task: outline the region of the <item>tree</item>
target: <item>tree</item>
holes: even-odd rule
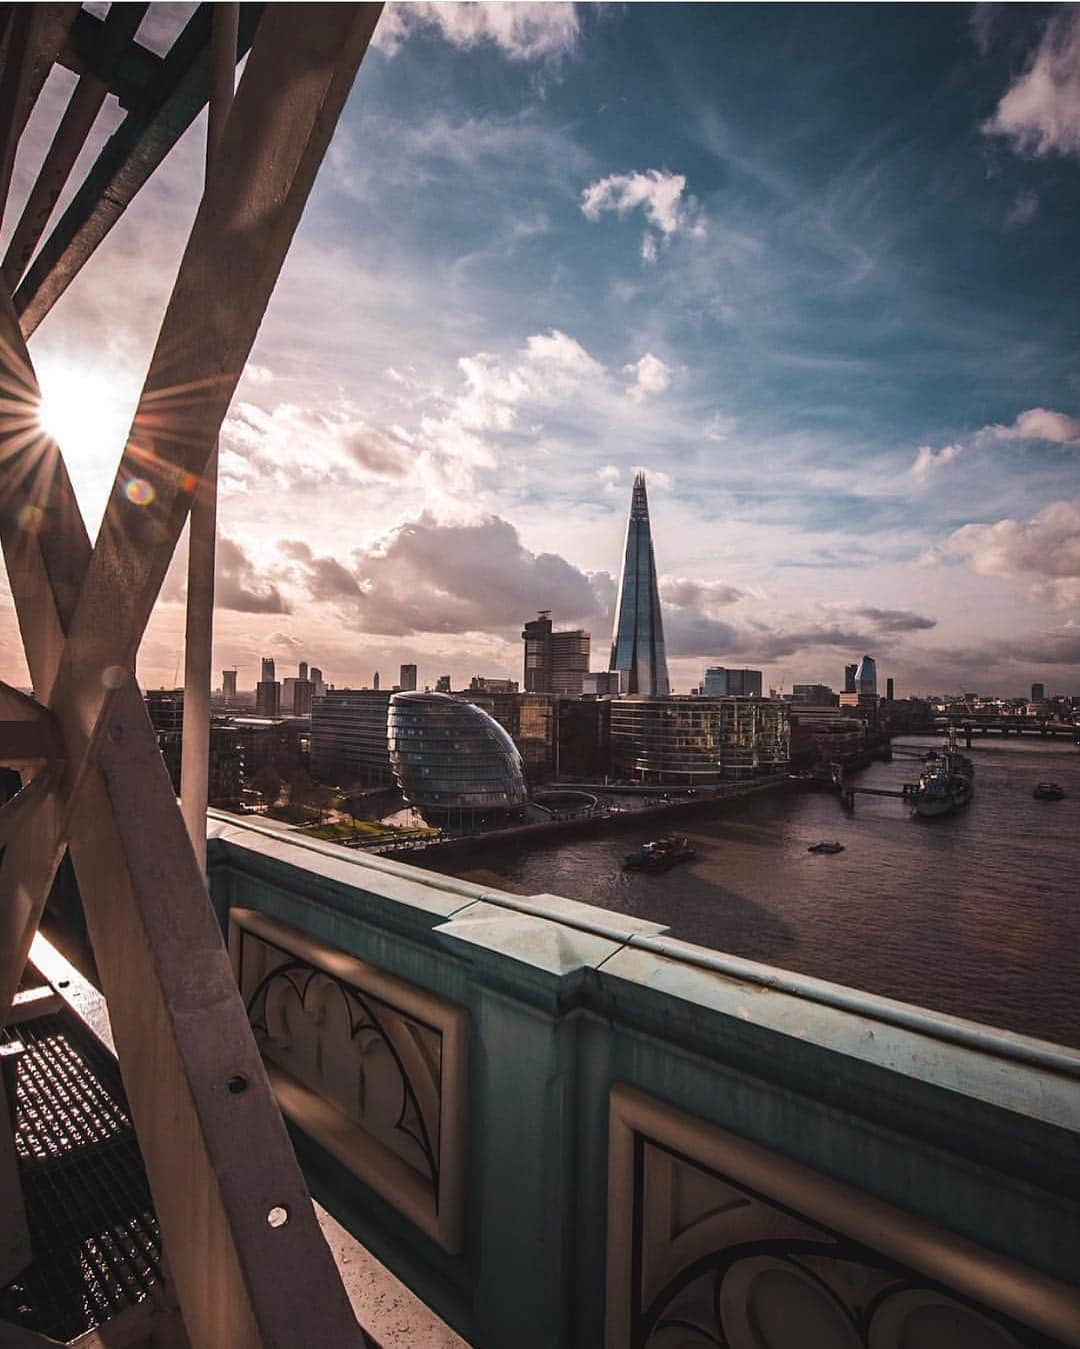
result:
[[[253,776],[251,784],[260,795],[266,808],[270,808],[277,802],[283,785],[281,776],[275,767],[268,763],[260,767]]]

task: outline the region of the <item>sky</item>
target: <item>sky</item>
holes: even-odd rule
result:
[[[259,656],[275,656],[280,678],[304,658],[338,686],[394,683],[400,663],[418,663],[421,679],[522,676],[521,623],[546,608],[558,626],[590,629],[594,669],[607,668],[614,597],[634,471],[646,471],[673,688],[688,692],[709,664],[763,668],[767,686],[841,682],[844,664],[870,652],[901,695],[962,690],[1019,694],[1037,679],[1053,694],[1080,691],[1080,5],[388,5],[358,76],[222,431],[215,669],[238,666],[240,687],[254,687]],[[92,533],[97,529],[195,206],[206,129],[193,126],[31,340],[46,422],[59,438]],[[180,549],[144,641],[137,668],[144,686],[171,685],[182,668],[184,560]],[[5,236],[74,81],[55,71],[23,139]],[[0,610],[1,677],[27,683],[9,599]],[[155,5],[142,36],[161,51],[192,6]],[[75,179],[122,115],[109,99]]]

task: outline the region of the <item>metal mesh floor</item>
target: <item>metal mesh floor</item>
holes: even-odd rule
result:
[[[116,1062],[70,1013],[58,1013],[0,1031],[0,1040],[21,1040],[27,1051],[17,1064],[16,1140],[34,1260],[28,1269],[0,1293],[0,1317],[60,1340],[70,1340],[101,1324],[126,1307],[143,1300],[161,1279],[159,1230]]]

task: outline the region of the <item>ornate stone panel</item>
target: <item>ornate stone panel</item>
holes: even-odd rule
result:
[[[249,909],[233,909],[230,914],[230,952],[237,980],[282,1113],[450,1252],[461,1250],[463,1226],[468,1015],[465,1010],[282,923]]]
[[[1032,1349],[1080,1343],[1080,1293],[775,1154],[620,1084],[611,1093],[606,1349]],[[1064,1327],[1065,1339],[1044,1334]]]

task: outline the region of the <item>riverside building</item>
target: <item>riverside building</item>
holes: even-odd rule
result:
[[[425,816],[455,824],[475,824],[479,818],[522,811],[527,799],[521,756],[506,730],[479,706],[442,693],[397,692],[390,700],[387,722],[389,755],[395,777],[406,801],[420,809]]]
[[[392,778],[387,743],[387,712],[391,696],[391,691],[331,689],[313,701],[311,723],[311,771],[319,781],[341,785],[391,785]]]
[[[610,740],[613,770],[618,778],[672,786],[711,785],[722,781],[763,775],[783,768],[790,759],[790,705],[760,698],[684,696],[652,697],[628,696],[611,702]]]

